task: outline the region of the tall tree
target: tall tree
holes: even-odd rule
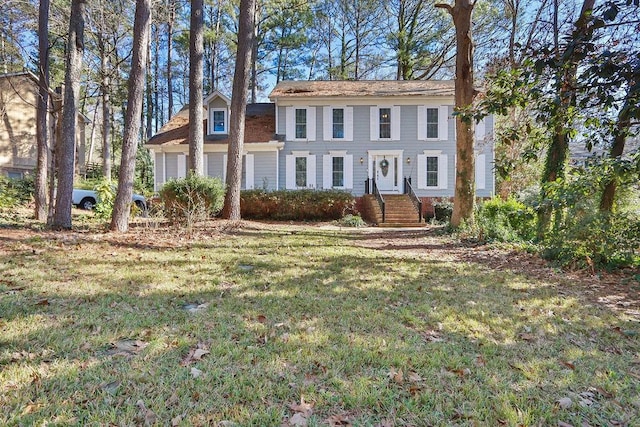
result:
[[[251,62],[252,48],[254,40],[255,10],[255,0],[241,0],[240,6],[238,40],[238,45],[232,95],[230,129],[230,133],[227,158],[227,188],[222,216],[227,219],[240,220],[240,193],[242,170],[242,156],[245,127],[245,120]]]
[[[437,7],[446,9],[452,16],[456,30],[456,65],[455,88],[455,109],[461,112],[467,111],[472,108],[474,97],[473,58],[472,24],[471,17],[475,3],[468,0],[455,0],[454,6],[447,4],[436,4]],[[451,221],[452,227],[457,228],[465,221],[473,221],[475,194],[474,126],[472,120],[462,115],[456,115],[456,149],[457,157],[454,205]]]
[[[115,231],[124,232],[128,231],[128,224],[135,172],[136,154],[139,141],[142,107],[144,93],[145,75],[148,59],[147,55],[149,42],[151,15],[151,0],[137,0],[134,24],[133,55],[128,87],[128,97],[121,162],[119,171],[118,190],[115,201],[110,228]]]
[[[587,37],[595,0],[584,0],[580,14],[577,20],[569,42],[561,53],[558,38],[554,41],[555,58],[557,66],[553,84],[557,95],[551,106],[551,140],[547,152],[542,178],[542,185],[541,198],[546,201],[548,193],[548,185],[560,178],[564,177],[568,154],[570,133],[573,129],[571,109],[576,105],[576,76],[580,59],[585,53],[585,37]],[[542,238],[550,227],[553,210],[551,205],[545,204],[538,210],[538,237]]]
[[[168,105],[168,117],[172,117],[174,108],[173,93],[172,55],[174,26],[176,18],[176,0],[167,0],[168,4],[167,23],[166,21],[167,29],[166,62],[166,77],[167,83]]]
[[[59,153],[56,157],[58,168],[57,172],[58,182],[55,209],[52,226],[57,229],[70,229],[72,225],[71,212],[75,157],[76,123],[79,111],[78,105],[82,72],[82,58],[84,50],[84,16],[86,4],[86,0],[72,0],[69,24],[66,61],[65,82],[62,121],[62,138],[59,144]]]
[[[198,175],[202,175],[204,171],[203,163],[204,159],[204,153],[203,104],[203,52],[204,48],[203,33],[203,0],[192,0],[191,4],[190,35],[189,39],[190,47],[189,52],[190,60],[189,83],[189,151],[190,171]]]
[[[49,42],[48,38],[49,26],[49,0],[40,0],[39,7],[38,30],[39,59],[38,63],[39,93],[37,105],[36,135],[37,137],[37,161],[35,187],[35,218],[41,221],[47,219],[47,187],[49,159],[48,129],[49,79]]]

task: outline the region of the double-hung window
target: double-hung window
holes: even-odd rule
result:
[[[440,136],[438,134],[439,122],[439,108],[426,108],[426,137],[429,139],[436,139]]]
[[[303,139],[307,138],[307,111],[306,107],[301,109],[295,109],[295,137],[298,139]]]
[[[345,182],[344,180],[345,176],[345,169],[344,157],[332,157],[332,187],[345,187]]]
[[[344,108],[333,108],[332,111],[332,137],[336,139],[340,139],[344,138],[345,122],[344,117],[345,119]]]
[[[307,187],[307,157],[295,157],[295,183],[297,187]]]
[[[438,187],[438,156],[426,156],[426,187]]]
[[[391,108],[379,108],[379,139],[391,139]]]

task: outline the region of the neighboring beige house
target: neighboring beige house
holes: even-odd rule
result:
[[[18,73],[0,74],[0,175],[16,178],[20,178],[34,170],[36,166],[37,154],[36,125],[36,108],[38,92],[37,77],[28,71]],[[79,114],[77,130],[77,163],[81,173],[84,169],[85,159],[85,130],[88,120],[83,116]],[[49,126],[49,141],[53,141],[55,124],[54,115],[50,113]],[[55,95],[59,100],[59,95]]]

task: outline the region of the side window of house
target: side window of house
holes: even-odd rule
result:
[[[426,183],[427,187],[438,187],[438,157],[433,156],[427,156],[426,159]]]
[[[379,139],[387,139],[391,138],[391,108],[379,108]]]
[[[225,132],[225,112],[221,110],[218,110],[213,112],[213,124],[214,122],[213,131],[216,132]]]
[[[332,113],[333,121],[332,138],[344,138],[344,109],[340,108],[334,108]]]
[[[295,183],[297,187],[307,187],[307,157],[295,157]]]
[[[435,139],[439,137],[438,133],[439,121],[438,114],[439,108],[426,108],[426,137]]]
[[[344,178],[344,157],[332,157],[332,187],[345,187]]]
[[[295,137],[299,139],[303,139],[307,137],[307,109],[295,109]]]

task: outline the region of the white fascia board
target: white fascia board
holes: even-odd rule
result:
[[[365,105],[368,106],[377,105],[381,106],[388,105],[424,105],[428,104],[441,105],[455,105],[455,100],[453,96],[416,96],[412,97],[394,96],[388,96],[386,97],[313,97],[307,98],[285,99],[279,98],[276,102],[277,106],[285,107],[288,106],[311,106],[325,105],[336,106],[340,105],[347,106]]]

